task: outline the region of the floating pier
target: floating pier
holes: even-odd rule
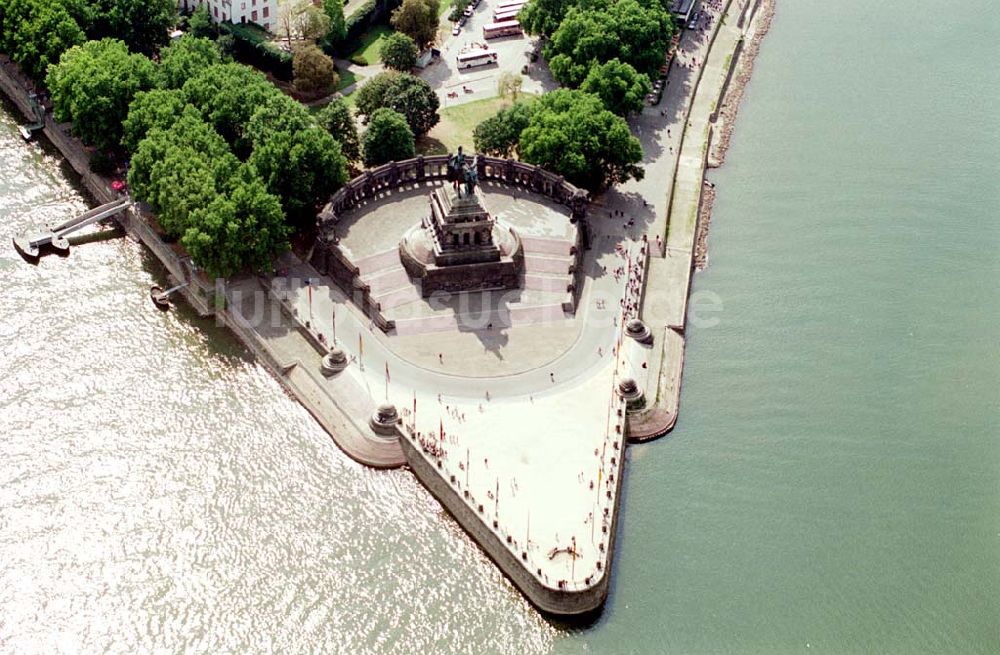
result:
[[[73,232],[123,211],[132,205],[132,200],[126,196],[92,209],[55,227],[51,227],[46,231],[27,237],[14,237],[13,242],[14,247],[23,258],[32,263],[37,263],[45,249],[64,255],[68,254],[70,245],[66,237]]]

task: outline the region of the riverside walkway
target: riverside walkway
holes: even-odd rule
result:
[[[645,233],[652,247],[645,294],[640,316],[651,328],[660,346],[650,352],[648,368],[658,373],[645,376],[645,397],[656,400],[646,412],[630,418],[629,439],[642,442],[671,430],[677,419],[684,358],[684,331],[688,318],[688,306],[706,158],[712,133],[711,122],[726,81],[733,54],[744,33],[739,18],[753,0],[730,0],[726,2],[702,3],[702,29],[685,31],[668,77],[669,81],[657,112],[647,110],[633,122],[644,149],[646,174],[643,180],[629,182],[605,194],[602,208],[605,216],[620,212],[633,218],[635,231]]]

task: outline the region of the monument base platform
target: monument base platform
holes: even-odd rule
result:
[[[434,246],[425,229],[419,224],[410,229],[399,244],[399,252],[402,265],[410,276],[420,281],[422,297],[426,298],[437,292],[455,293],[518,288],[523,268],[523,249],[520,237],[508,226],[497,220],[492,232],[493,241],[498,251],[498,258],[493,261],[440,266],[436,263]],[[458,251],[455,256],[462,257]]]

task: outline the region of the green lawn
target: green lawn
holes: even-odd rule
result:
[[[352,70],[337,70],[340,77],[340,82],[336,90],[340,91],[349,86],[356,83],[359,78]]]
[[[357,49],[351,55],[351,57],[362,55],[369,64],[374,64],[379,62],[380,52],[382,43],[386,36],[393,32],[392,28],[386,25],[379,25],[361,35]]]
[[[473,147],[472,133],[475,127],[484,120],[496,114],[498,110],[511,104],[510,100],[494,97],[487,99],[479,100],[440,109],[441,120],[428,134],[429,146],[439,148],[443,146],[446,152],[454,152],[460,144],[467,150],[472,151]],[[521,93],[518,99],[531,99],[535,94]]]

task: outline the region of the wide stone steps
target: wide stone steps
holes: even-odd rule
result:
[[[566,292],[571,281],[571,277],[567,274],[550,275],[542,274],[526,274],[523,279],[523,285],[526,289],[557,293]]]
[[[525,254],[524,263],[524,269],[526,274],[542,273],[568,275],[573,262],[573,258],[569,256],[561,256],[537,254],[533,254],[529,252]]]
[[[362,275],[361,278],[370,288],[372,294],[377,295],[406,286],[410,282],[408,274],[403,267],[397,264],[396,266],[379,271],[373,275]]]
[[[572,243],[565,239],[556,239],[532,236],[527,236],[521,235],[521,241],[526,255],[551,255],[569,257],[571,254]]]
[[[394,248],[356,260],[354,263],[358,268],[361,276],[374,275],[385,269],[389,269],[400,265],[398,250]]]

